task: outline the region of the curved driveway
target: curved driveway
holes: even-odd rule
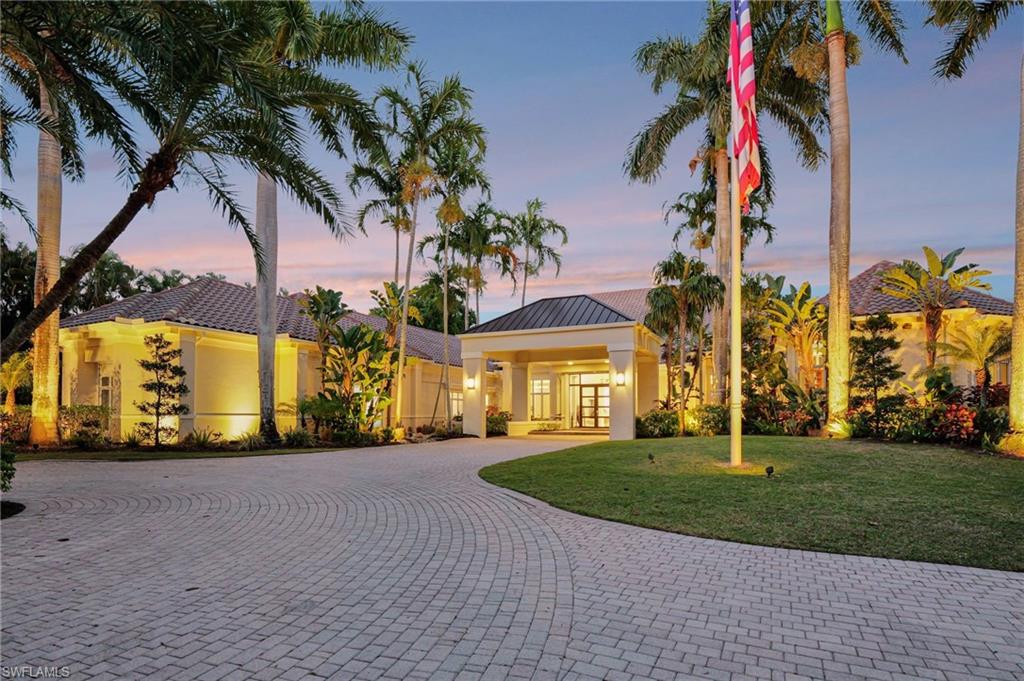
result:
[[[670,679],[1019,679],[1024,678],[1024,574],[767,548],[686,537],[580,517],[482,482],[475,472],[485,464],[567,446],[566,441],[493,439],[294,456],[134,463],[38,462],[20,464],[12,498],[27,503],[27,511],[2,523],[2,664],[69,665],[72,678],[147,679]]]

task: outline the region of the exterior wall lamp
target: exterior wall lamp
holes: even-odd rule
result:
[[[622,372],[617,372],[615,375],[615,384],[618,386],[625,386],[625,374]]]
[[[476,379],[473,377],[468,377],[465,382],[467,389],[472,390],[476,388]]]

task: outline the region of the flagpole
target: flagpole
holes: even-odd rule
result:
[[[731,255],[730,278],[730,348],[729,395],[730,419],[730,466],[741,466],[743,462],[742,451],[742,395],[741,288],[742,282],[741,271],[742,253],[740,199],[738,165],[735,149],[730,149],[730,195]],[[736,111],[735,88],[730,87],[733,100],[733,110]],[[730,136],[735,143],[735,129]],[[737,122],[733,118],[733,126]]]

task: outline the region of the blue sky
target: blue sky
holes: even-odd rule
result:
[[[488,166],[497,207],[513,212],[535,195],[546,202],[548,214],[568,226],[570,237],[559,278],[551,270],[530,286],[531,297],[647,285],[652,265],[669,250],[672,229],[661,221],[661,204],[698,185],[685,166],[699,145],[699,129],[684,134],[670,149],[668,168],[656,185],[630,185],[621,172],[623,157],[630,138],[667,100],[654,95],[632,66],[632,53],[642,41],[664,35],[696,35],[704,3],[474,3],[386,3],[379,9],[416,36],[411,58],[424,61],[433,77],[457,72],[474,92],[474,114],[488,130]],[[991,38],[962,81],[937,82],[929,71],[943,41],[936,29],[922,27],[923,8],[903,2],[909,65],[866,47],[863,62],[848,72],[853,148],[852,271],[856,273],[882,258],[918,257],[923,243],[944,251],[966,245],[966,258],[992,269],[993,292],[1004,297],[1011,295],[1013,212],[1021,49],[1024,26],[1020,14]],[[253,281],[255,268],[243,234],[231,231],[196,186],[161,194],[152,210],[140,215],[113,248],[136,266],[224,272],[232,281]],[[778,234],[772,245],[754,244],[748,252],[747,269],[785,274],[790,282],[809,280],[820,293],[827,287],[828,166],[812,173],[800,168],[785,137],[766,120],[762,132],[772,148],[778,195],[771,217]],[[292,291],[319,284],[341,289],[352,306],[367,308],[367,291],[389,277],[393,267],[393,241],[384,229],[369,226],[368,235],[337,243],[314,218],[282,199],[280,283]],[[86,181],[65,185],[63,251],[87,240],[116,212],[127,193],[114,177],[113,163],[104,148],[93,145],[88,152]],[[22,130],[11,191],[32,207],[35,193],[35,135]],[[494,278],[483,301],[485,318],[514,306],[509,285]],[[350,72],[344,77],[368,94],[381,82],[400,82],[399,75]],[[313,149],[311,156],[342,185],[347,164]],[[251,205],[254,179],[238,172],[234,177],[243,201]],[[31,239],[23,224],[9,214],[4,218],[12,239]]]

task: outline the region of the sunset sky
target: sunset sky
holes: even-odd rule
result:
[[[534,196],[546,202],[548,215],[567,225],[570,237],[559,278],[551,269],[530,286],[530,298],[648,285],[652,265],[669,251],[672,229],[662,222],[662,203],[699,185],[685,167],[699,145],[700,129],[689,130],[671,149],[669,167],[656,185],[630,185],[621,170],[629,139],[668,99],[654,96],[631,62],[634,51],[642,41],[663,35],[697,35],[703,3],[595,4],[391,3],[380,6],[385,16],[403,24],[416,38],[411,58],[424,61],[433,77],[458,72],[474,93],[474,115],[488,130],[487,166],[492,179],[494,205],[515,212]],[[1019,14],[988,41],[962,81],[937,82],[929,72],[944,39],[936,29],[922,27],[923,8],[901,3],[907,25],[908,66],[865,45],[864,60],[849,73],[853,150],[852,270],[855,274],[880,259],[917,258],[924,243],[943,252],[966,245],[966,258],[993,270],[993,293],[1007,298],[1011,293],[1014,187],[1019,107],[1019,72],[1024,29]],[[153,208],[139,216],[113,249],[137,267],[221,272],[237,283],[254,280],[254,264],[245,236],[229,229],[198,187],[182,183],[178,191],[161,194]],[[813,173],[799,168],[787,139],[764,119],[762,132],[773,153],[777,199],[770,216],[778,235],[771,245],[756,244],[748,252],[746,268],[786,275],[791,283],[809,280],[819,294],[827,290],[828,165]],[[318,284],[342,290],[349,305],[366,310],[369,290],[391,276],[394,263],[392,234],[374,225],[363,235],[338,243],[319,222],[281,197],[280,285],[294,292]],[[88,240],[117,212],[127,192],[114,175],[114,163],[103,146],[89,147],[86,180],[64,189],[63,251]],[[35,202],[35,134],[21,130],[11,192],[31,208]],[[485,319],[515,306],[509,284],[493,278],[483,302]],[[401,83],[400,75],[348,72],[343,77],[369,95],[381,82]],[[342,186],[348,163],[311,148],[310,156]],[[250,206],[256,181],[239,170],[234,176],[241,198]],[[4,215],[11,240],[32,240],[28,230],[15,216]],[[352,212],[362,200],[346,195]],[[421,231],[433,230],[433,220],[423,220]],[[417,262],[416,280],[427,267]]]

